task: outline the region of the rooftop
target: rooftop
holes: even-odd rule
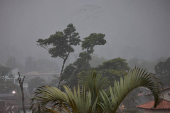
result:
[[[149,109],[170,109],[170,101],[164,100],[162,100],[157,106],[156,108],[153,108],[155,102],[153,101],[147,103],[137,106],[138,108]]]
[[[168,88],[161,89],[160,91],[164,91],[170,89],[170,87],[166,87]],[[147,96],[152,94],[153,93],[149,93],[147,94],[145,95]]]

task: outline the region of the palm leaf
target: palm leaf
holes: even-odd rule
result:
[[[154,74],[146,72],[146,71],[139,68],[136,68],[132,70],[123,78],[120,78],[120,83],[119,81],[115,81],[114,83],[114,87],[113,88],[111,87],[109,88],[111,97],[109,98],[104,90],[100,91],[100,94],[104,102],[105,103],[100,103],[100,105],[103,109],[103,111],[107,112],[111,113],[109,112],[115,113],[121,103],[124,99],[130,92],[136,88],[141,87],[145,87],[147,88],[153,93],[154,97],[155,103],[153,107],[156,107],[160,101],[161,100],[160,85],[161,84],[158,80],[154,75]]]
[[[65,86],[64,85],[65,92],[60,91],[58,88],[49,86],[42,86],[44,87],[39,87],[35,93],[35,97],[32,100],[31,104],[31,108],[36,108],[36,103],[39,102],[41,107],[41,111],[43,111],[47,110],[51,112],[54,112],[54,110],[50,110],[47,105],[47,104],[52,103],[50,104],[56,105],[56,102],[58,102],[57,104],[62,107],[61,111],[65,110],[66,111],[68,112],[68,108],[65,106],[68,106],[72,112],[77,113],[91,113],[92,107],[95,108],[92,105],[91,93],[90,92],[86,92],[85,88],[81,87],[81,89],[78,85],[77,91],[74,87],[74,91],[71,91],[71,89]],[[35,111],[38,109],[34,110]]]
[[[60,91],[60,90],[55,87],[47,86],[39,87],[35,93],[35,97],[32,100],[32,108],[35,108],[35,112],[36,111],[38,107],[36,107],[37,104],[43,113],[46,109],[46,111],[54,113],[59,113],[60,111],[64,111],[68,113],[72,112],[75,113],[100,113],[107,112],[115,113],[123,99],[134,89],[140,87],[145,87],[149,89],[150,89],[154,96],[155,101],[155,105],[152,107],[156,107],[160,101],[161,99],[160,87],[160,83],[158,79],[154,76],[154,74],[146,72],[146,71],[139,68],[136,68],[132,70],[123,78],[120,78],[120,81],[115,81],[114,83],[114,87],[108,87],[109,82],[108,82],[107,78],[102,78],[102,75],[97,75],[94,71],[91,75],[87,75],[84,73],[82,73],[86,76],[80,76],[79,81],[82,85],[80,87],[78,84],[77,90],[74,86],[73,92],[69,87],[65,86],[64,85],[65,92]],[[55,109],[51,109],[48,105],[48,104],[52,104],[53,105]],[[56,106],[59,105],[59,107]]]

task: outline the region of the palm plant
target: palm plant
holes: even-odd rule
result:
[[[39,87],[35,93],[35,97],[32,99],[31,104],[31,109],[33,109],[33,111],[37,111],[38,109],[36,108],[40,108],[41,112],[46,112],[59,113],[62,111],[69,113],[73,112],[74,113],[115,113],[121,103],[126,96],[134,89],[140,87],[145,87],[149,89],[153,93],[155,101],[155,103],[153,107],[156,107],[160,101],[161,100],[160,85],[161,84],[158,79],[154,76],[154,74],[146,72],[146,71],[139,68],[132,69],[124,78],[120,78],[120,81],[115,81],[114,83],[114,87],[108,86],[110,85],[108,82],[107,78],[102,78],[102,75],[97,75],[94,71],[93,74],[87,75],[83,72],[81,75],[85,74],[84,76],[80,76],[79,79],[79,84],[81,85],[78,85],[77,90],[74,86],[73,92],[69,87],[65,86],[64,85],[65,92],[63,92],[57,88],[56,87],[46,86]],[[38,107],[34,106],[38,103]]]

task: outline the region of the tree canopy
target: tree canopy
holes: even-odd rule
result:
[[[89,36],[85,38],[84,37],[84,41],[82,41],[82,47],[83,51],[85,49],[87,49],[87,52],[90,54],[94,52],[94,46],[99,45],[104,45],[106,42],[105,38],[104,40],[105,35],[100,33],[96,34],[98,33],[91,33],[90,36]]]
[[[84,51],[79,53],[79,58],[72,64],[68,65],[65,69],[63,73],[63,77],[60,79],[67,81],[68,84],[66,85],[72,86],[77,85],[77,78],[78,80],[77,76],[80,72],[85,71],[90,71],[91,67],[89,61],[92,60],[91,55],[94,51],[94,47],[97,45],[103,45],[107,42],[106,41],[104,38],[105,35],[100,33],[93,33],[91,34],[82,41],[82,45],[81,46]]]
[[[50,35],[50,37],[46,39],[38,39],[38,41],[37,42],[39,46],[46,48],[49,52],[50,55],[51,53],[51,57],[59,57],[63,59],[65,59],[68,55],[70,52],[74,52],[74,50],[73,46],[79,45],[80,41],[81,41],[79,35],[79,33],[77,33],[75,27],[74,28],[73,24],[69,24],[66,29],[63,30],[65,31],[56,31],[56,33],[52,35]]]
[[[129,68],[127,63],[125,59],[119,58],[115,58],[104,62],[102,62],[104,63],[100,65],[95,68],[94,69],[99,73],[106,77],[108,77],[110,81],[119,80],[120,78],[121,77],[122,77],[127,74],[127,73],[130,68]]]
[[[46,39],[38,39],[37,44],[38,42],[38,45],[48,50],[49,54],[51,54],[51,57],[55,57],[53,58],[59,57],[63,59],[63,63],[62,68],[60,74],[59,84],[58,87],[60,84],[61,80],[67,79],[69,78],[64,78],[69,75],[66,75],[66,74],[71,71],[71,70],[72,69],[75,68],[77,72],[76,72],[77,74],[76,75],[80,72],[85,69],[89,69],[90,67],[89,60],[91,60],[91,58],[90,53],[91,55],[94,51],[94,46],[99,45],[104,45],[106,42],[105,38],[104,40],[105,35],[101,33],[92,33],[82,41],[80,39],[79,33],[77,33],[75,27],[74,28],[73,24],[69,24],[66,29],[65,29],[62,31],[56,31],[56,33],[52,35],[50,35],[50,37]],[[67,67],[66,66],[66,70],[64,70],[64,67],[70,53],[73,52],[74,52],[74,50],[73,46],[80,45],[80,42],[82,42],[81,46],[83,50],[86,49],[86,51],[84,51],[79,54],[79,58],[72,64]],[[72,72],[74,74],[75,74],[75,70],[72,70]],[[63,70],[64,71],[64,75],[63,72]]]

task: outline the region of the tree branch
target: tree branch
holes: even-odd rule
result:
[[[62,69],[60,73],[59,81],[58,88],[60,87],[61,79],[61,78],[64,68],[65,63],[70,53],[71,52],[69,52],[63,62]]]

